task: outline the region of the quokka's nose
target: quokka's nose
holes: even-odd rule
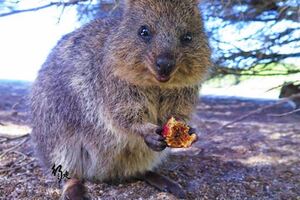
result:
[[[170,54],[162,54],[157,57],[156,64],[157,70],[159,74],[165,76],[169,76],[173,70],[176,64],[175,57]]]

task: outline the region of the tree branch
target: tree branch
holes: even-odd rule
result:
[[[299,98],[300,96],[300,94],[296,94],[286,98],[285,98],[273,104],[264,106],[250,112],[242,116],[241,116],[234,120],[230,122],[223,125],[209,133],[210,134],[216,133],[225,128],[238,122],[242,121],[247,118],[254,115],[255,114],[257,114],[267,109],[272,108],[276,106],[280,105],[296,98]]]
[[[14,10],[10,12],[5,13],[1,13],[0,16],[0,17],[4,17],[12,15],[17,14],[23,13],[36,11],[48,8],[53,6],[57,6],[57,7],[61,6],[65,6],[64,7],[78,4],[79,2],[83,2],[88,0],[73,0],[75,1],[65,2],[52,2],[48,4],[37,7],[26,9],[18,10]]]

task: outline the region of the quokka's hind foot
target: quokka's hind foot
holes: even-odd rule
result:
[[[158,174],[154,172],[148,171],[143,177],[144,181],[148,182],[147,183],[161,191],[168,192],[172,194],[181,199],[183,199],[187,196],[186,195],[184,191],[181,186],[172,180],[164,176]]]
[[[86,187],[84,186],[84,182],[74,178],[71,178],[64,184],[62,194],[60,198],[60,200],[90,200],[90,199],[87,194]]]

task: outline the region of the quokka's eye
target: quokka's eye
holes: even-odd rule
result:
[[[193,38],[192,35],[193,34],[189,32],[187,33],[183,35],[182,35],[180,39],[182,44],[186,44],[191,42]]]
[[[152,35],[149,27],[145,25],[143,26],[141,26],[138,32],[138,35],[146,41],[150,41],[150,40],[152,37]]]

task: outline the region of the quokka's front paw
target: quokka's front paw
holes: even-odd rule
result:
[[[144,140],[148,147],[155,151],[163,151],[167,146],[167,144],[161,134],[162,132],[162,128],[158,128],[152,133],[148,133],[150,134],[145,135]]]

